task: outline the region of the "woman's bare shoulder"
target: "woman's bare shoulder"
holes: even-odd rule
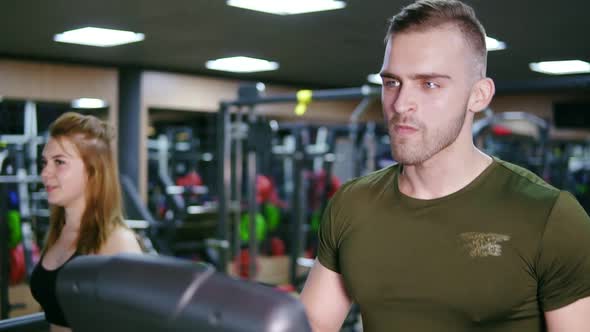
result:
[[[99,252],[99,254],[104,255],[112,255],[122,253],[143,253],[136,238],[135,233],[131,230],[127,228],[123,227],[116,227],[109,235],[105,243]]]

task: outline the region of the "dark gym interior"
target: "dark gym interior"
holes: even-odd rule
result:
[[[317,236],[324,210],[338,189],[349,181],[397,163],[390,149],[390,134],[382,112],[382,85],[368,77],[379,73],[383,60],[388,19],[411,1],[340,1],[344,8],[291,15],[276,15],[232,6],[225,0],[125,1],[18,1],[7,2],[0,12],[0,273],[0,331],[47,331],[51,330],[29,289],[30,277],[42,254],[50,224],[50,209],[41,175],[43,149],[49,138],[49,125],[68,110],[97,117],[116,129],[115,151],[127,226],[134,232],[146,257],[140,259],[91,257],[85,262],[73,262],[58,287],[63,287],[65,305],[81,331],[154,331],[170,329],[166,319],[177,318],[177,331],[310,331],[298,298],[320,246]],[[489,37],[497,39],[500,50],[488,45],[487,75],[495,81],[495,95],[488,107],[474,118],[472,137],[476,147],[486,153],[529,170],[552,186],[571,193],[586,211],[590,210],[590,44],[586,40],[590,2],[578,0],[559,3],[552,1],[464,0],[475,10]],[[141,34],[141,40],[116,46],[101,47],[55,41],[58,34],[86,27],[124,30]],[[241,56],[267,60],[278,65],[274,70],[235,72],[212,69],[206,65],[210,60]],[[561,74],[532,70],[543,61],[577,61],[578,71]],[[353,304],[340,331],[362,331],[362,314]],[[126,322],[120,325],[96,319],[99,314]],[[287,321],[284,329],[270,330],[269,325]],[[182,311],[172,310],[190,292]],[[154,275],[153,284],[132,280]],[[82,296],[88,301],[81,311],[76,298]],[[116,280],[117,288],[110,289],[104,280]],[[134,294],[138,294],[137,306],[127,299]]]

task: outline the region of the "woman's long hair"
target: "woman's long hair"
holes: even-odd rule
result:
[[[50,137],[60,142],[65,139],[74,145],[84,164],[88,178],[86,183],[85,198],[86,203],[85,210],[82,215],[80,230],[76,245],[76,252],[83,254],[97,253],[105,242],[109,234],[116,228],[124,225],[123,212],[122,214],[120,184],[112,148],[114,137],[113,131],[107,123],[93,116],[69,112],[60,116],[49,128]],[[54,245],[59,237],[65,224],[65,208],[60,206],[51,206],[50,227],[45,248],[47,249]]]

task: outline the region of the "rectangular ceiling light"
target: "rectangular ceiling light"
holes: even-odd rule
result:
[[[75,109],[95,109],[106,108],[108,105],[106,101],[100,99],[90,98],[78,98],[80,99],[76,99],[71,102],[71,107]]]
[[[241,56],[231,57],[212,60],[206,62],[206,66],[208,69],[222,71],[241,73],[245,73],[275,70],[279,68],[279,64],[271,61]]]
[[[381,74],[369,74],[367,77],[367,81],[370,83],[381,85],[382,85],[382,77],[379,75]]]
[[[486,36],[485,40],[486,42],[486,47],[488,51],[492,51],[503,50],[507,48],[506,43],[490,37]]]
[[[231,6],[258,11],[279,15],[289,15],[313,12],[332,10],[344,8],[347,4],[343,1],[335,0],[227,0],[227,4]]]
[[[61,33],[54,36],[54,41],[58,42],[78,44],[91,46],[106,47],[110,47],[130,43],[141,41],[145,38],[144,34],[127,31],[107,29],[92,27],[86,27],[80,29],[72,30]]]
[[[558,75],[567,74],[571,74],[590,73],[590,63],[584,61],[578,60],[568,60],[564,61],[552,61],[533,63],[529,63],[529,68],[534,71],[546,74]]]

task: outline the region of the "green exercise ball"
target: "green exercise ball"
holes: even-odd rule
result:
[[[270,231],[274,231],[279,226],[280,222],[280,210],[277,206],[273,204],[267,203],[266,205],[265,203],[263,210],[266,217],[266,221],[268,222],[268,227]]]
[[[12,249],[16,247],[22,240],[21,218],[19,212],[15,210],[9,210],[7,214],[7,219],[9,231],[9,247]]]
[[[256,240],[259,242],[264,240],[266,236],[267,230],[267,225],[265,220],[262,214],[258,213],[257,212],[255,221],[256,223]],[[240,226],[240,236],[243,242],[249,242],[249,214],[243,214],[241,219]]]
[[[312,231],[315,233],[316,233],[320,230],[319,229],[321,222],[321,214],[319,210],[314,210],[311,216],[311,223],[310,221]]]

